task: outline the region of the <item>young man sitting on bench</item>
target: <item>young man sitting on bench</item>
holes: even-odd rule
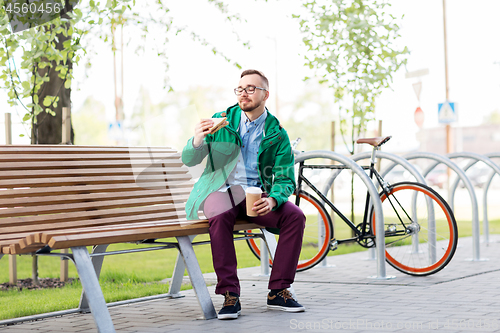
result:
[[[226,297],[223,307],[218,314],[218,319],[237,319],[241,311],[241,307],[239,299],[240,287],[237,275],[237,262],[233,240],[233,227],[237,219],[245,219],[260,226],[280,229],[280,235],[268,287],[270,291],[267,298],[267,308],[293,312],[305,311],[304,307],[294,300],[287,288],[293,283],[300,253],[305,223],[305,217],[302,211],[288,199],[295,189],[294,158],[288,136],[278,121],[265,107],[265,103],[269,96],[269,86],[267,78],[260,72],[255,70],[246,70],[241,75],[238,87],[234,91],[237,97],[238,103],[230,107],[226,111],[215,114],[214,118],[227,117],[226,126],[214,126],[214,121],[210,119],[201,120],[195,127],[195,133],[183,150],[182,159],[187,166],[198,165],[208,155],[205,171],[195,185],[186,205],[187,219],[198,219],[198,212],[201,208],[209,221],[209,230],[214,267],[218,281],[215,292]],[[256,217],[247,217],[245,193],[247,187],[257,187],[263,189],[262,197],[254,203],[252,210]]]

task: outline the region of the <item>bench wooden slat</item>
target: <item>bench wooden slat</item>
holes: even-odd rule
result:
[[[44,205],[67,204],[72,203],[97,201],[110,200],[110,193],[83,193],[85,194],[55,195],[31,197],[27,201],[26,198],[8,199],[4,199],[0,202],[3,208],[12,207],[23,207]],[[137,191],[119,192],[113,193],[113,200],[124,199],[143,198],[159,196],[182,195],[188,195],[191,191],[187,188],[182,188],[180,189],[175,189],[169,190],[165,189],[159,190],[152,190],[146,189],[143,191]]]
[[[185,203],[189,196],[186,195],[182,196],[169,196],[134,199],[113,200],[77,203],[45,206],[41,206],[0,209],[0,218],[5,217],[21,216],[45,214],[53,214],[94,210],[99,209],[116,209],[132,207],[139,207],[153,205],[164,205],[176,203]]]
[[[148,206],[140,207],[136,207],[117,209],[112,209],[89,211],[85,211],[66,213],[62,213],[50,215],[30,216],[12,217],[0,219],[3,227],[12,227],[20,225],[36,225],[50,222],[51,223],[76,221],[92,219],[108,218],[132,215],[136,215],[156,213],[167,213],[171,212],[184,211],[184,205],[169,204],[164,205]]]
[[[18,145],[0,146],[0,154],[58,154],[62,153],[69,154],[96,153],[110,154],[137,153],[176,153],[177,150],[167,147],[129,147],[107,146],[72,146],[50,145],[40,144],[38,145]]]
[[[10,244],[19,242],[22,239],[26,237],[30,233],[26,232],[25,233],[21,233],[16,236],[12,237],[6,236],[5,239],[1,239],[0,242],[0,247],[2,247],[9,246]]]
[[[78,235],[90,233],[115,232],[126,230],[134,230],[160,227],[167,226],[173,226],[179,228],[192,223],[184,218],[175,216],[177,217],[170,220],[165,220],[165,219],[146,222],[132,222],[113,225],[108,224],[94,227],[90,226],[85,226],[61,230],[53,230],[43,231],[38,239],[30,233],[30,237],[25,237],[25,243],[28,245],[37,242],[48,244],[51,238],[61,235],[71,236],[72,235]]]
[[[135,154],[107,154],[103,153],[99,154],[94,153],[82,154],[18,154],[14,155],[0,154],[0,163],[7,162],[21,162],[28,161],[32,162],[37,161],[72,161],[89,160],[93,161],[98,160],[110,160],[108,161],[117,160],[148,160],[153,163],[169,159],[177,159],[181,156],[177,153],[155,153],[149,154],[145,153]]]
[[[188,167],[173,167],[171,168],[147,168],[135,171],[130,168],[121,168],[93,169],[89,168],[79,169],[69,169],[64,171],[63,175],[60,170],[33,170],[11,171],[3,171],[0,175],[0,179],[8,179],[31,178],[57,177],[80,176],[93,176],[116,175],[161,174],[184,174],[188,173]]]
[[[160,232],[156,229],[153,231],[149,228],[138,227],[140,228],[123,230],[122,229],[121,236],[127,235],[124,242],[138,241],[151,238],[164,238],[171,237],[174,235],[162,233],[166,228],[160,227],[162,231]],[[185,231],[189,229],[188,234],[192,234],[193,231],[196,234],[200,233],[200,234],[208,232],[208,220],[199,220],[197,221],[187,221],[182,227]],[[17,239],[17,242],[14,247],[9,247],[7,251],[3,251],[4,254],[19,254],[32,252],[34,248],[39,248],[39,245],[31,244],[21,248],[21,239]],[[41,245],[47,244],[55,249],[67,248],[62,245],[60,236],[51,235],[49,232],[42,234],[42,240]],[[241,220],[236,222],[234,230],[242,230],[253,229],[257,226],[249,222]],[[89,239],[90,243],[100,232],[87,233],[78,238],[80,243],[84,239]],[[136,239],[130,238],[130,232],[135,233],[142,235]],[[180,228],[177,226],[167,225],[166,232],[170,232],[170,228]],[[81,235],[81,233],[76,230],[74,230],[69,234],[74,235]],[[109,231],[104,231],[107,233],[102,237],[109,240]],[[117,237],[121,235],[113,231],[111,233]],[[84,246],[95,245],[100,245],[96,243],[97,244],[89,244]],[[65,240],[67,241],[72,238],[69,237]],[[197,228],[192,228],[193,224]],[[0,248],[3,246],[0,242]],[[54,242],[50,240],[54,238]],[[99,244],[107,244],[105,242]],[[145,229],[139,231],[138,229]],[[61,246],[63,247],[54,247],[56,246]],[[155,234],[151,234],[152,231]],[[77,242],[76,244],[81,244]]]
[[[177,210],[176,211],[156,213],[146,214],[131,214],[124,216],[94,219],[82,219],[75,221],[39,224],[32,224],[25,226],[22,225],[14,227],[6,227],[0,228],[0,234],[3,234],[0,240],[9,238],[11,234],[21,233],[25,235],[30,232],[35,233],[50,230],[58,230],[71,229],[88,226],[115,225],[134,222],[163,221],[169,219],[185,218],[186,216],[185,212]]]
[[[0,242],[0,246],[4,246],[8,244],[14,240],[18,240],[23,239],[33,234],[34,234],[34,232],[30,230],[18,230],[17,232],[7,233],[1,235]]]
[[[6,188],[10,189],[14,188],[31,187],[40,187],[63,186],[82,185],[87,184],[91,185],[96,184],[131,183],[136,183],[137,181],[136,177],[132,175],[128,176],[124,175],[122,176],[105,176],[83,177],[66,177],[48,178],[26,179],[16,179],[0,180],[0,188]],[[190,175],[186,174],[175,174],[163,175],[146,175],[140,178],[140,182],[165,182],[168,180],[180,181],[184,180],[187,181],[191,179]]]
[[[208,233],[208,222],[206,223],[193,223],[181,228],[172,225],[158,227],[144,228],[114,231],[89,233],[74,235],[65,235],[55,236],[51,238],[48,244],[52,249],[61,249],[70,247],[108,244],[140,241],[145,239],[160,238],[165,238],[179,236],[185,236],[195,234],[203,234]]]
[[[6,254],[24,254],[33,253],[35,252],[44,246],[46,246],[44,244],[36,245],[32,245],[22,249],[21,248],[19,243],[14,243],[7,247],[1,248],[5,255]]]
[[[83,168],[125,168],[160,167],[182,167],[184,163],[179,159],[170,159],[168,160],[157,161],[145,160],[135,160],[132,164],[130,160],[120,160],[88,161],[85,160],[81,161],[61,161],[39,162],[31,162],[27,161],[21,162],[6,162],[0,163],[0,170],[27,170],[50,169],[60,169]]]
[[[182,212],[171,212],[168,213],[145,215],[137,217],[125,217],[109,219],[83,221],[80,225],[70,224],[56,224],[51,227],[40,230],[41,234],[40,242],[47,243],[51,235],[79,232],[85,232],[86,228],[95,228],[92,230],[99,230],[97,228],[119,228],[130,225],[144,226],[169,224],[173,225],[181,221],[186,222],[186,214]]]
[[[135,183],[116,184],[98,185],[80,185],[56,187],[40,188],[21,188],[0,190],[0,199],[10,198],[29,197],[44,195],[59,195],[89,193],[105,193],[127,191],[142,191],[150,189],[164,189],[170,191],[177,189],[192,188],[194,181],[169,181],[167,185],[163,183],[155,182],[151,183],[143,182],[140,180]]]

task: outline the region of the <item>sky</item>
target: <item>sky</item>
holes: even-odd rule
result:
[[[178,22],[201,34],[232,59],[236,60],[245,68],[255,68],[264,72],[270,80],[271,97],[267,104],[272,113],[276,106],[276,94],[279,98],[280,110],[284,109],[312,84],[301,80],[306,76],[313,73],[303,66],[304,49],[298,23],[291,15],[302,10],[297,1],[269,0],[226,1],[230,12],[237,13],[248,21],[235,26],[243,40],[249,40],[253,48],[247,50],[238,43],[231,31],[231,26],[217,10],[205,0],[172,1],[171,9]],[[384,134],[393,135],[392,147],[419,147],[414,135],[419,129],[414,120],[415,109],[420,105],[425,115],[424,128],[443,127],[438,122],[438,104],[445,101],[443,8],[441,0],[392,0],[391,12],[400,19],[400,44],[408,46],[410,53],[407,66],[395,74],[392,89],[386,89],[377,101],[376,118],[383,121]],[[500,23],[496,16],[500,9],[500,1],[494,0],[447,0],[447,20],[449,87],[449,99],[457,105],[458,121],[451,126],[478,126],[489,113],[500,109],[500,45],[499,41]],[[168,93],[163,87],[164,76],[168,75],[171,84],[177,92],[200,86],[220,87],[227,92],[220,95],[219,112],[237,101],[231,90],[237,85],[241,71],[220,57],[213,55],[210,49],[181,36],[169,39],[169,72],[163,72],[158,57],[151,51],[140,57],[133,52],[134,34],[124,36],[131,45],[124,47],[124,108],[126,115],[131,115],[141,87],[147,90],[155,103],[164,100]],[[114,116],[113,58],[110,50],[96,42],[95,49],[98,55],[92,59],[93,67],[85,73],[82,67],[75,69],[75,80],[72,86],[72,111],[78,111],[87,97],[91,96],[105,105],[107,119],[112,123]],[[405,79],[405,73],[427,68],[430,74],[417,78]],[[419,103],[417,99],[412,84],[420,80],[423,84]],[[6,93],[0,92],[1,112],[11,110],[4,101]],[[13,122],[20,122],[14,111]],[[329,98],[330,91],[325,89],[324,94]],[[20,131],[18,124],[13,131]],[[332,118],[324,121],[335,120],[332,111]],[[15,137],[14,142],[23,140]],[[0,142],[5,139],[1,133]],[[151,31],[151,41],[155,33]]]

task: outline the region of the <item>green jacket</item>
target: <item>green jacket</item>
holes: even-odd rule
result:
[[[198,219],[198,210],[208,195],[218,190],[225,182],[236,165],[241,145],[241,138],[237,130],[240,122],[241,112],[239,105],[235,104],[223,112],[216,113],[213,117],[227,117],[228,125],[215,133],[206,136],[201,147],[197,149],[193,148],[193,137],[189,139],[182,153],[182,162],[188,166],[194,166],[202,162],[204,158],[208,156],[205,170],[194,186],[186,205],[187,220]],[[258,170],[259,178],[265,192],[276,200],[277,204],[273,210],[281,206],[295,190],[294,159],[288,135],[277,119],[266,110],[267,116],[264,127],[264,135],[258,150]]]

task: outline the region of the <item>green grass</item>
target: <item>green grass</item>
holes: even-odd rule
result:
[[[469,220],[457,220],[458,230],[459,237],[468,237],[472,236],[472,224],[471,219],[467,219]],[[500,234],[500,219],[496,219],[494,220],[490,220],[489,223],[489,233],[492,234]],[[479,221],[481,234],[483,234],[483,224],[480,216],[480,223]]]
[[[100,278],[100,282],[106,302],[111,302],[166,293],[168,292],[168,284],[160,284],[159,281],[171,277],[178,252],[174,249],[107,256],[104,260]],[[0,320],[62,310],[77,308],[82,288],[79,281],[58,289],[30,290],[12,290],[0,292]],[[39,278],[58,278],[60,273],[60,259],[52,257],[39,257]],[[239,241],[235,243],[238,260],[238,268],[258,266],[260,263],[250,251],[244,241]],[[213,272],[213,268],[210,245],[200,245],[194,247],[202,273]],[[18,279],[31,278],[32,256],[17,256]],[[9,282],[8,256],[4,256],[0,262],[0,283]],[[108,247],[107,251],[121,250],[127,248],[135,248],[134,244],[119,244]],[[69,262],[69,277],[78,278],[74,264]],[[197,236],[194,241],[208,240],[208,236]],[[182,289],[190,289],[188,285]]]
[[[20,291],[16,290],[2,291],[0,294],[0,304],[5,304],[9,306],[2,306],[0,314],[0,320],[56,311],[77,308],[82,290],[81,284],[77,281],[62,288],[56,289],[52,289],[30,290],[24,289]],[[105,296],[106,302],[111,302],[143,296],[147,296],[161,294],[168,292],[168,285],[156,283],[142,284],[129,281],[123,283],[100,281],[101,287]]]

